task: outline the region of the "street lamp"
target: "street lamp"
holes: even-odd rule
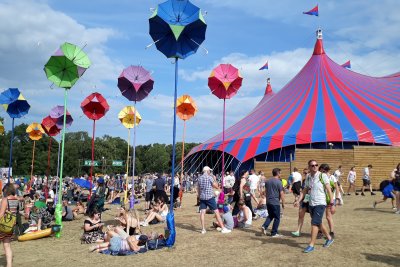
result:
[[[102,173],[104,176],[104,171],[105,159],[103,155],[102,160]]]

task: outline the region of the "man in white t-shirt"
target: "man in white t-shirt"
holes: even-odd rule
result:
[[[343,175],[342,168],[342,167],[343,166],[339,165],[337,170],[335,171],[333,175],[334,175],[337,181],[337,184],[339,188],[340,192],[340,193],[344,195],[344,191],[343,188],[341,184],[342,183],[342,179],[341,176]]]
[[[301,188],[302,176],[298,171],[298,170],[295,166],[291,175],[292,177],[292,183],[290,187],[290,191],[291,189],[295,197],[295,200],[296,202],[301,192]]]
[[[365,196],[364,191],[366,187],[369,188],[371,195],[375,195],[375,194],[372,190],[371,180],[370,173],[370,169],[372,169],[372,165],[370,164],[365,168],[364,169],[364,174],[362,179],[363,181],[363,185],[361,191],[362,191],[361,195],[364,196]]]
[[[333,214],[335,210],[333,199],[334,200],[330,185],[329,178],[326,173],[322,173],[318,171],[318,163],[314,160],[310,160],[308,163],[309,170],[310,172],[307,176],[305,182],[305,186],[303,190],[300,195],[299,199],[295,203],[296,208],[302,200],[304,203],[309,202],[309,209],[311,217],[311,240],[308,247],[303,252],[308,253],[314,251],[314,246],[317,238],[318,230],[320,230],[326,237],[326,241],[323,247],[329,247],[333,243],[333,239],[322,222],[323,215],[324,215],[327,204]],[[327,198],[325,192],[326,191],[329,195],[330,203],[327,203]]]
[[[253,168],[250,172],[250,175],[248,179],[250,182],[250,193],[254,195],[254,196],[257,194],[255,194],[258,187],[259,181],[259,177],[256,173],[254,169]]]

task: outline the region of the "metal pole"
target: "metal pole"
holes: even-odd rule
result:
[[[8,183],[10,183],[11,172],[12,166],[12,157],[13,147],[14,131],[14,118],[12,118],[12,129],[10,143],[10,152],[9,161],[8,178]]]

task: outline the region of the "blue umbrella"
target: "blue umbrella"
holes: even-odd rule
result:
[[[83,179],[79,178],[75,178],[74,180],[73,178],[73,183],[74,183],[79,186],[83,188],[89,189],[91,188],[91,184],[90,181]]]
[[[149,32],[158,50],[164,54],[168,58],[175,58],[175,79],[174,100],[173,133],[172,168],[172,180],[169,212],[166,219],[169,232],[169,237],[167,238],[166,245],[171,248],[174,244],[176,235],[173,208],[173,194],[175,171],[176,117],[177,87],[178,77],[177,78],[178,68],[178,58],[184,59],[195,53],[200,45],[205,39],[205,34],[207,26],[199,8],[187,0],[170,0],[163,3],[159,4],[149,20],[149,24],[150,28]]]
[[[6,111],[12,119],[12,131],[10,143],[10,152],[9,165],[8,178],[8,182],[10,182],[11,171],[12,167],[12,152],[13,148],[14,130],[14,118],[20,118],[28,113],[30,106],[26,100],[17,88],[10,88],[0,93],[0,102],[3,106]]]

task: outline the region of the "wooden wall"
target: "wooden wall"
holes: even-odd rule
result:
[[[333,149],[296,149],[295,156],[295,160],[292,162],[291,167],[297,167],[301,173],[302,169],[306,167],[309,160],[314,158],[319,164],[328,163],[333,171],[340,165],[342,164],[343,178],[346,182],[348,172],[352,166],[356,166],[357,177],[356,184],[359,189],[362,185],[362,181],[363,169],[370,164],[374,166],[370,173],[372,180],[373,189],[378,189],[380,181],[388,179],[391,173],[398,163],[400,163],[400,147],[376,146],[356,146],[352,149],[339,150]],[[290,163],[286,162],[259,162],[255,161],[255,167],[256,171],[263,170],[267,177],[270,175],[273,168],[278,167],[282,169],[282,177],[287,178],[289,175]],[[344,185],[345,191],[348,189]]]

